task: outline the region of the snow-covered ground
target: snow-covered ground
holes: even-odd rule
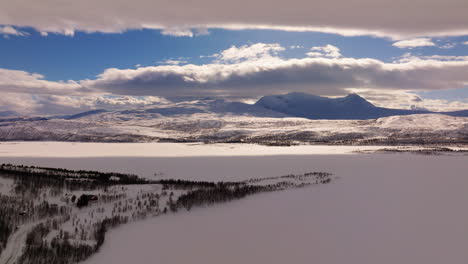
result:
[[[146,144],[119,144],[24,143],[0,145],[0,161],[47,166],[131,172],[150,177],[177,178],[208,180],[237,180],[311,171],[324,171],[332,173],[340,178],[331,184],[296,190],[263,194],[232,203],[136,222],[111,231],[106,238],[106,242],[99,252],[85,263],[164,263],[264,263],[375,264],[413,263],[436,264],[443,263],[464,264],[468,258],[468,211],[464,209],[468,203],[468,183],[466,155],[416,155],[408,153],[373,154],[348,154],[357,149],[363,151],[364,147],[329,147],[304,150],[300,147],[266,147],[246,145],[195,145],[173,144],[145,146]],[[156,172],[164,175],[153,176]]]
[[[384,146],[337,146],[315,145],[304,145],[291,147],[277,146],[265,146],[253,144],[211,144],[189,143],[81,143],[59,142],[0,142],[0,157],[188,157],[211,156],[248,156],[271,155],[296,155],[319,154],[351,154],[355,151],[364,150],[376,150]]]
[[[163,116],[154,109],[139,109],[141,110],[106,112],[70,120],[57,119],[33,121],[0,121],[0,140],[23,140],[94,142],[154,142],[158,141],[181,142],[242,142],[268,144],[328,143],[341,144],[352,144],[437,143],[466,143],[468,132],[468,117],[455,117],[438,114],[424,114],[404,116],[395,116],[365,120],[314,120],[302,118],[275,116],[254,116],[247,114],[225,112],[221,113],[205,112],[191,112],[187,113],[178,111],[168,114],[166,108]]]

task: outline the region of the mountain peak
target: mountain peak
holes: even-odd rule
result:
[[[357,94],[350,94],[344,97],[336,98],[323,97],[305,93],[290,93],[283,95],[263,96],[256,104],[265,108],[293,116],[315,119],[361,119],[378,118],[378,117],[391,115],[388,110],[383,110],[375,106]]]
[[[354,105],[358,105],[368,107],[373,107],[374,105],[369,102],[365,99],[357,94],[353,93],[351,94],[350,94],[345,97],[341,98],[341,101]]]
[[[345,98],[353,99],[357,99],[366,100],[360,96],[359,95],[355,93],[350,93],[352,94],[348,94]]]

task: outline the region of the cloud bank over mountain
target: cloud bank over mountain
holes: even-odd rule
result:
[[[370,58],[351,58],[342,56],[338,47],[330,45],[312,47],[300,58],[283,58],[281,55],[287,48],[277,43],[256,43],[250,45],[234,46],[209,56],[213,60],[209,63],[200,65],[176,63],[170,63],[163,65],[123,69],[111,68],[106,70],[94,79],[59,81],[49,81],[39,74],[16,70],[0,69],[0,92],[11,94],[23,94],[31,100],[35,100],[44,105],[71,105],[75,107],[79,105],[89,106],[93,102],[101,104],[108,99],[95,99],[103,95],[121,96],[150,96],[154,97],[183,96],[232,96],[257,97],[268,94],[275,94],[291,92],[304,92],[322,95],[343,95],[348,93],[350,89],[363,89],[377,93],[385,91],[400,91],[435,90],[461,88],[468,84],[468,58],[461,56],[431,56],[419,57],[407,54],[392,63]],[[77,100],[77,96],[87,96],[88,99]],[[67,96],[72,99],[60,99],[56,96]],[[35,99],[29,96],[35,94]]]
[[[286,59],[277,54],[286,48],[278,44],[257,43],[249,46],[233,47],[214,55],[211,63],[199,65],[189,64],[182,65],[170,64],[158,66],[140,67],[133,69],[123,69],[111,68],[106,70],[95,79],[60,82],[44,80],[44,76],[23,71],[0,69],[0,89],[4,92],[47,94],[67,94],[72,95],[86,93],[107,93],[121,95],[154,96],[197,95],[242,95],[257,96],[267,93],[299,91],[328,95],[337,95],[344,94],[347,88],[387,89],[400,90],[429,90],[463,88],[468,82],[468,60],[464,57],[455,57],[451,61],[449,56],[439,57],[418,57],[407,55],[401,60],[391,63],[369,58],[352,58],[342,57],[337,47],[330,45],[322,47],[312,47],[307,57]]]

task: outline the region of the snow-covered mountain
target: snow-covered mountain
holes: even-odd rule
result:
[[[178,100],[174,103],[166,102],[166,103],[118,111],[108,111],[104,109],[100,109],[88,111],[71,115],[53,117],[50,119],[65,119],[69,120],[97,116],[106,120],[113,119],[127,120],[144,118],[148,119],[173,116],[184,116],[196,114],[232,115],[236,115],[256,117],[298,117],[319,120],[319,119],[336,120],[358,120],[375,119],[383,117],[402,115],[428,114],[432,113],[437,114],[443,114],[451,116],[468,117],[468,110],[439,113],[421,109],[392,109],[379,107],[375,106],[363,98],[356,94],[351,94],[345,97],[339,98],[332,98],[324,97],[303,93],[288,93],[290,94],[265,96],[260,99],[254,104],[249,104],[221,99],[209,98],[197,99],[189,101]]]
[[[323,97],[302,93],[291,93],[283,95],[263,96],[255,105],[261,106],[268,109],[286,114],[290,116],[301,117],[312,119],[372,119],[391,116],[435,113],[425,110],[416,110],[394,109],[384,108],[375,106],[363,98],[356,94],[351,94],[345,97],[339,98],[333,98]],[[468,111],[458,111],[454,112],[440,113],[452,116],[468,116]]]
[[[329,144],[398,144],[427,143],[468,143],[468,118],[445,115],[421,111],[390,109],[376,107],[357,95],[351,95],[341,98],[333,99],[304,94],[294,93],[280,96],[265,96],[254,105],[225,100],[211,99],[177,102],[168,102],[131,109],[114,111],[98,110],[90,111],[74,115],[50,118],[0,118],[0,140],[44,140],[122,142],[170,141],[184,142],[240,142],[270,144],[294,144],[298,143]]]

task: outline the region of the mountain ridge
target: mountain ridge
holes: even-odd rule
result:
[[[357,94],[350,94],[344,97],[332,98],[297,92],[287,93],[288,94],[262,96],[256,103],[251,104],[223,99],[208,98],[192,101],[158,104],[122,110],[116,110],[96,109],[69,115],[47,116],[28,116],[0,117],[0,123],[8,122],[62,119],[66,120],[101,119],[108,120],[117,117],[123,120],[140,119],[140,118],[151,119],[165,117],[189,116],[199,114],[233,115],[237,116],[270,117],[274,118],[293,117],[321,120],[361,120],[376,119],[384,117],[419,114],[440,114],[455,117],[468,117],[468,109],[464,110],[445,112],[437,112],[424,109],[395,109],[376,106]]]
[[[304,93],[295,92],[281,95],[275,95],[263,96],[254,104],[275,111],[287,114],[291,116],[312,119],[325,119],[336,120],[340,119],[351,120],[358,120],[375,119],[385,117],[401,115],[426,114],[441,114],[458,117],[468,117],[468,110],[455,111],[449,112],[438,112],[423,110],[395,109],[375,106],[357,94],[350,94],[344,97],[336,98],[325,97]]]

